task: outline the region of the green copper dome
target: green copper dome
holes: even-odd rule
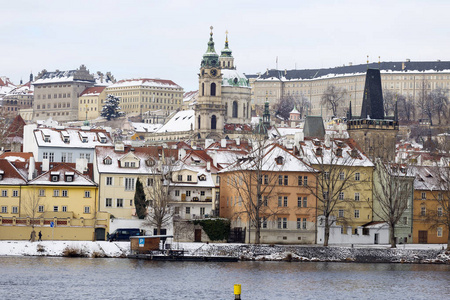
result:
[[[219,57],[214,48],[213,34],[212,31],[213,27],[211,25],[210,29],[211,28],[210,38],[208,43],[208,47],[206,52],[203,56],[201,63],[201,67],[219,67]]]

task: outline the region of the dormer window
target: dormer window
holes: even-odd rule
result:
[[[61,133],[62,139],[64,143],[69,143],[70,141],[70,137],[67,131],[62,131]]]
[[[45,133],[44,134],[44,142],[49,143],[51,142],[50,135],[51,134]]]
[[[316,150],[316,155],[318,156],[322,156],[323,152],[321,147],[318,147]]]
[[[0,170],[0,180],[3,180],[4,172],[3,170]]]
[[[340,148],[339,147],[336,151],[336,156],[341,157],[342,157],[342,152],[344,151]]]
[[[336,144],[338,147],[343,147],[343,142],[338,140],[337,139]]]
[[[149,158],[146,160],[146,165],[150,167],[154,166],[155,165],[155,161],[153,159]]]
[[[178,174],[177,179],[180,183],[183,179],[183,176],[182,175],[179,175]]]
[[[99,131],[98,136],[100,143],[106,143],[107,141],[106,135],[104,133],[100,132]]]
[[[275,157],[275,160],[277,164],[278,165],[282,165],[284,162],[284,158],[280,156],[279,155],[276,159]]]
[[[111,165],[112,163],[112,159],[110,157],[106,157],[103,162],[104,162],[105,165]]]
[[[68,182],[73,182],[74,176],[74,172],[65,172],[65,181]]]
[[[136,168],[136,163],[134,162],[125,162],[124,165],[124,167],[129,168]]]
[[[53,182],[57,182],[59,181],[59,177],[60,173],[58,172],[51,172],[51,181]]]
[[[79,132],[79,134],[80,138],[83,143],[87,143],[88,141],[88,137],[86,133],[84,132]]]
[[[358,150],[356,149],[352,149],[351,152],[351,157],[353,158],[357,158],[358,156]]]
[[[199,181],[206,181],[206,175],[203,174],[198,177]]]
[[[314,138],[313,143],[315,146],[320,146],[321,142],[320,144],[320,140],[316,139],[315,140]]]

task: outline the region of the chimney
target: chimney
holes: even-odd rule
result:
[[[205,149],[209,147],[210,145],[214,143],[214,140],[212,139],[205,139]]]
[[[240,144],[240,138],[236,138],[236,145],[239,146],[240,146],[241,142]]]
[[[49,159],[43,159],[42,162],[42,171],[45,172],[49,171]]]
[[[76,170],[81,173],[83,174],[86,170],[87,172],[87,159],[76,158]]]
[[[35,162],[34,157],[30,157],[29,163],[28,174],[28,180],[32,180],[33,178],[33,177],[35,170]]]
[[[226,148],[227,142],[227,140],[225,139],[221,139],[221,148]]]
[[[211,162],[209,161],[207,161],[206,168],[206,169],[209,173],[211,170]]]
[[[217,166],[217,154],[216,150],[212,151],[207,154],[212,158],[213,162],[213,164],[216,168]]]

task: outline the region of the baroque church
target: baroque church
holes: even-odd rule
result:
[[[228,137],[224,132],[227,125],[251,124],[251,88],[249,82],[245,75],[237,71],[228,41],[228,33],[226,33],[225,45],[219,56],[215,50],[215,44],[213,38],[212,25],[206,52],[203,55],[201,60],[199,77],[199,90],[197,102],[193,105],[194,109],[190,111],[183,111],[176,114],[153,135],[148,140],[162,142],[186,139],[200,143],[206,140],[217,140]],[[189,120],[188,124],[182,121]]]

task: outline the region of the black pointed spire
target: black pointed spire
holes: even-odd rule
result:
[[[366,78],[361,111],[361,119],[368,119],[366,118],[375,119],[384,119],[384,104],[382,92],[381,79],[380,70],[376,69],[368,69],[366,74]]]
[[[347,113],[347,120],[351,120],[352,118],[352,109],[351,100],[349,103],[349,109]]]

